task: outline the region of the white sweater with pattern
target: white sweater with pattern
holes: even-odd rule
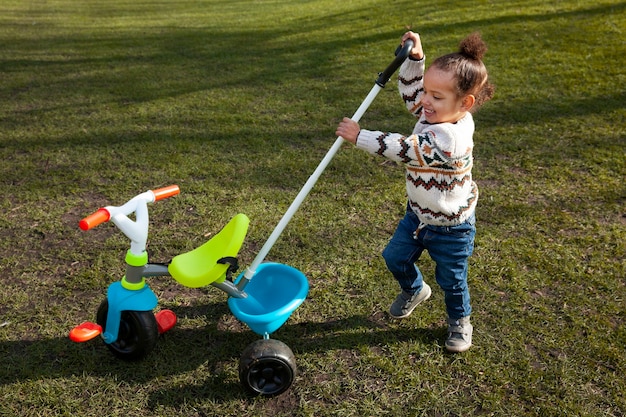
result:
[[[472,178],[473,156],[472,158],[474,124],[472,116],[469,112],[460,120],[455,123],[430,124],[425,120],[420,102],[423,90],[424,59],[418,60],[407,59],[400,67],[398,81],[399,91],[409,111],[419,119],[409,137],[400,134],[376,131],[361,130],[358,136],[356,146],[370,153],[404,164],[406,168],[406,189],[410,207],[416,213],[422,224],[441,226],[449,226],[461,224],[474,213],[478,197],[478,189]]]

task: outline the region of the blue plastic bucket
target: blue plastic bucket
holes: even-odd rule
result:
[[[261,335],[271,334],[286,322],[292,312],[296,310],[305,299],[308,293],[309,285],[305,275],[295,268],[280,263],[262,263],[257,269],[251,280],[245,287],[245,292],[249,294],[247,298],[228,298],[228,305],[234,316],[244,323],[254,332]],[[235,282],[243,278],[242,272]]]

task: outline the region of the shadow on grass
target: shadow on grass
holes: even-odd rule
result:
[[[224,33],[203,29],[149,27],[140,32],[135,31],[116,33],[94,29],[86,36],[48,35],[34,41],[30,39],[12,39],[12,49],[21,53],[3,59],[0,70],[12,74],[33,74],[28,81],[18,80],[0,87],[0,92],[17,105],[0,119],[15,128],[26,127],[45,118],[48,113],[72,111],[87,121],[104,109],[163,99],[175,99],[199,92],[206,95],[203,107],[193,109],[201,115],[198,119],[206,122],[210,107],[228,105],[228,89],[249,86],[265,86],[290,85],[288,80],[315,79],[331,79],[337,68],[335,58],[353,45],[391,42],[401,36],[401,31],[395,29],[350,39],[335,37],[311,42],[311,37],[301,36],[288,43],[281,39],[297,33],[322,30],[335,20],[349,21],[349,16],[326,16],[322,18],[298,21],[274,30],[259,31],[241,30]],[[561,100],[556,103],[530,97],[514,104],[515,108],[533,109],[533,114],[518,120],[511,120],[511,115],[519,113],[506,106],[491,109],[495,120],[516,123],[546,119],[570,112],[583,115],[589,112],[603,112],[610,108],[619,108],[623,102],[623,92],[618,94],[575,101]],[[626,6],[622,4],[532,15],[511,14],[487,19],[463,20],[453,25],[420,25],[420,31],[433,34],[443,31],[465,33],[481,28],[525,22],[548,22],[557,18],[585,18],[596,15],[608,15],[622,11]],[[95,138],[76,128],[76,134],[69,134],[54,140],[47,138],[20,138],[24,147],[35,141],[42,141],[49,145],[56,140],[62,146],[96,142],[103,132],[96,132]],[[313,94],[308,89],[316,84],[297,83],[303,91],[276,90],[277,102],[292,102],[304,95]],[[388,62],[371,63],[372,81]],[[163,118],[162,114],[153,114],[148,123],[158,125]],[[127,132],[118,132],[117,141],[128,141]],[[362,10],[355,9],[353,18],[358,19]],[[110,138],[99,140],[104,145],[110,145]],[[518,33],[501,33],[502,36],[518,36]],[[40,104],[30,105],[33,100]]]
[[[442,339],[446,329],[442,327],[437,329],[390,328],[367,316],[361,315],[355,315],[348,318],[318,323],[302,323],[291,325],[287,324],[272,335],[273,339],[279,340],[288,345],[294,353],[297,363],[299,354],[314,353],[321,353],[331,351],[351,350],[366,346],[373,347],[418,340],[424,344],[436,345]],[[182,404],[192,404],[200,402],[208,396],[216,398],[215,393],[223,390],[218,377],[211,377],[211,384],[191,384],[155,390],[150,395],[152,409],[159,405],[165,405],[175,407]],[[223,354],[230,360],[238,361],[238,355],[247,345],[260,337],[248,332],[238,334],[228,333],[222,333],[218,336],[227,339],[229,347],[238,346],[234,354]],[[231,384],[227,395],[218,398],[222,400],[246,397],[243,386]],[[197,337],[197,333],[202,330],[192,330],[186,337],[190,338]]]
[[[3,359],[4,371],[0,380],[0,385],[32,380],[63,378],[110,378],[133,385],[153,384],[156,388],[150,395],[152,406],[163,405],[175,406],[180,404],[209,399],[223,401],[246,398],[247,394],[238,381],[232,381],[232,367],[238,366],[239,356],[247,345],[260,338],[238,322],[239,331],[219,330],[219,320],[212,320],[206,327],[192,328],[176,328],[161,337],[154,351],[140,362],[126,362],[113,356],[102,342],[96,341],[80,344],[73,343],[66,337],[0,342],[0,353]],[[286,324],[271,337],[289,345],[298,359],[298,354],[352,349],[365,346],[377,347],[405,341],[418,340],[426,344],[437,344],[445,329],[392,328],[375,318],[359,315],[342,319],[318,323]],[[178,316],[188,319],[196,317],[222,317],[231,314],[224,302],[197,307],[173,308]],[[169,376],[180,381],[195,381],[191,383],[177,383],[163,382],[163,378]]]

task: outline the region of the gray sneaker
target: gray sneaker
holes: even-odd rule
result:
[[[390,315],[395,318],[407,318],[417,306],[431,296],[431,289],[429,285],[423,282],[423,286],[420,292],[412,295],[403,291],[395,299],[390,308]]]
[[[471,347],[472,343],[473,326],[470,322],[470,317],[469,316],[459,319],[452,319],[448,318],[448,337],[445,343],[446,349],[451,352],[458,353],[466,351]]]

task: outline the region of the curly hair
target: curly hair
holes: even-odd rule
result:
[[[487,50],[487,46],[478,32],[474,32],[461,41],[459,47],[459,51],[441,56],[434,61],[431,66],[447,72],[452,72],[457,80],[457,95],[460,97],[470,94],[474,95],[475,99],[475,103],[471,110],[472,112],[477,111],[480,106],[493,97],[495,87],[489,82],[487,70],[482,60]]]

